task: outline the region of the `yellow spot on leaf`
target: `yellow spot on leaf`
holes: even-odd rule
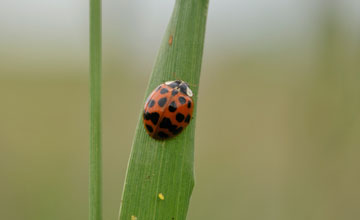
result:
[[[137,220],[137,217],[133,215],[131,216],[131,220]]]
[[[161,193],[158,194],[159,199],[164,200],[165,198],[163,194]]]

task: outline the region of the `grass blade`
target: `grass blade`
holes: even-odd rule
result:
[[[101,213],[102,209],[101,200],[102,195],[101,188],[101,0],[90,0],[90,104],[90,168],[89,191],[89,220],[100,220],[102,215]]]
[[[146,98],[157,85],[169,80],[181,79],[189,83],[194,95],[193,99],[195,104],[194,117],[189,126],[179,135],[172,139],[164,141],[157,141],[148,136],[144,130],[141,115],[137,127],[129,162],[120,211],[120,220],[137,219],[155,220],[170,219],[185,219],[194,183],[193,165],[194,161],[194,139],[197,95],[199,82],[203,49],[208,4],[208,0],[177,0],[154,66],[146,93]]]

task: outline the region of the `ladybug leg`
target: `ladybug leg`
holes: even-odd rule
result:
[[[189,85],[193,87],[198,87],[198,84],[186,83]]]

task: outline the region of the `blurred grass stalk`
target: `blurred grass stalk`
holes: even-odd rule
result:
[[[102,206],[101,202],[102,198],[101,183],[101,0],[90,0],[90,166],[89,189],[89,220],[100,220],[102,217]]]
[[[163,141],[154,140],[147,134],[143,126],[142,115],[140,115],[129,161],[120,210],[120,220],[138,219],[155,220],[168,219],[185,220],[194,183],[194,140],[197,96],[200,74],[203,50],[208,4],[208,0],[177,0],[154,66],[146,92],[145,97],[158,85],[169,80],[180,79],[188,82],[194,94],[193,99],[195,106],[193,118],[187,128],[181,133],[177,137]]]

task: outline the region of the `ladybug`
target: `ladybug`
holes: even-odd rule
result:
[[[144,126],[148,134],[153,138],[161,140],[173,137],[180,133],[189,123],[192,117],[193,110],[194,106],[192,98],[193,94],[187,83],[181,80],[175,80],[166,82],[160,85],[150,94],[145,103],[143,114],[143,120]]]

